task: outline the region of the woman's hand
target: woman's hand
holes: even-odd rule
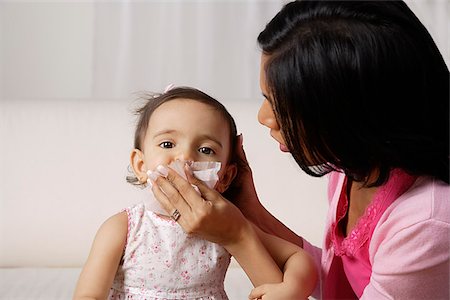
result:
[[[239,134],[234,151],[234,160],[237,165],[238,173],[228,189],[224,194],[224,196],[232,201],[242,212],[248,219],[255,223],[256,223],[260,216],[259,212],[259,208],[262,208],[257,195],[253,179],[252,171],[247,160],[245,152],[243,148],[243,136]]]
[[[195,234],[210,241],[225,245],[232,243],[243,236],[242,230],[249,227],[246,217],[253,222],[258,219],[261,206],[258,199],[253,181],[253,177],[242,146],[242,135],[238,135],[234,155],[238,170],[237,176],[224,194],[225,198],[219,193],[213,189],[208,188],[205,184],[194,176],[188,166],[185,169],[187,181],[178,174],[169,168],[164,172],[166,176],[157,178],[152,188],[155,196],[165,209],[171,214],[177,209],[181,216],[177,222],[183,227],[185,232]],[[198,186],[201,196],[195,191],[192,185]],[[226,199],[231,199],[232,203]]]
[[[237,175],[226,192],[225,191],[224,196],[232,201],[238,207],[248,220],[256,225],[265,232],[269,233],[291,242],[303,248],[303,239],[293,232],[266,210],[260,202],[257,195],[253,179],[252,171],[248,163],[242,144],[243,140],[242,135],[238,135],[234,155],[238,170]]]
[[[157,177],[152,188],[154,194],[157,199],[167,211],[171,214],[177,209],[181,216],[177,220],[186,233],[197,235],[207,240],[226,246],[238,242],[246,234],[245,231],[249,229],[248,222],[238,208],[224,198],[216,191],[208,187],[200,180],[194,177],[194,176],[187,165],[185,169],[188,182],[173,170],[169,168],[162,169],[165,177]],[[198,187],[200,194],[193,189],[192,184]]]

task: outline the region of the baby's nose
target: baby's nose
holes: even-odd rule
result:
[[[176,158],[176,159],[184,161],[194,161],[195,159],[195,151],[190,150],[187,150],[179,152]]]

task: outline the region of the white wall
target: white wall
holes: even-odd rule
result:
[[[131,110],[135,103],[135,92],[145,90],[161,91],[168,83],[192,85],[201,88],[221,100],[235,117],[240,131],[244,134],[244,145],[253,170],[260,198],[270,211],[294,230],[320,246],[326,207],[326,178],[316,179],[303,174],[289,155],[280,152],[266,130],[256,122],[256,116],[261,100],[258,84],[259,53],[255,41],[257,34],[281,6],[283,1],[146,1],[125,2],[0,1],[0,266],[78,266],[83,263],[97,228],[106,218],[142,197],[143,192],[126,184],[123,178],[127,175],[128,157],[131,149],[134,120]],[[408,2],[431,31],[448,62],[448,9],[446,0]]]

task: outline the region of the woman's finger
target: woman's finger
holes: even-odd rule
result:
[[[182,206],[178,209],[173,206],[167,197],[161,190],[158,186],[155,187],[156,183],[152,187],[153,192],[158,201],[162,204],[164,208],[172,218],[175,221],[182,227],[185,232],[187,232],[187,231],[189,220],[190,214],[189,216],[188,210],[190,210],[190,207],[186,206],[183,207],[185,208],[180,208],[184,206]],[[173,213],[178,210],[179,215],[178,217]]]
[[[233,203],[248,217],[254,222],[257,220],[253,220],[251,215],[255,207],[260,206],[254,183],[251,169],[249,165],[242,145],[243,138],[241,134],[237,139],[236,146],[234,150],[234,155],[238,169],[237,175],[230,185],[228,189],[224,194],[227,199],[232,199]]]
[[[159,175],[153,182],[152,190],[156,198],[162,205],[167,211],[171,216],[176,208],[182,215],[189,215],[191,211],[191,207],[180,194],[176,188],[165,178]]]
[[[237,142],[235,143],[235,147],[234,151],[235,155],[235,159],[240,169],[241,168],[248,168],[250,171],[250,169],[243,146],[243,135],[241,134],[236,137],[237,138]]]
[[[169,216],[175,209],[175,208],[170,202],[166,195],[163,193],[159,187],[160,186],[157,186],[155,181],[152,181],[152,185],[151,188],[153,193],[155,197],[164,209],[168,214]]]
[[[166,168],[167,172],[166,175],[167,183],[171,184],[172,190],[169,186],[169,190],[170,196],[166,193],[171,203],[178,208],[177,203],[181,201],[187,203],[191,208],[199,204],[203,204],[204,200],[203,199],[190,183],[173,170],[169,168]],[[166,192],[164,188],[163,186],[163,191]]]

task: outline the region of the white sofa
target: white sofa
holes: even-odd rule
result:
[[[2,268],[0,271],[0,299],[5,300],[71,300],[81,268]],[[230,300],[243,300],[247,298],[252,286],[242,269],[234,264],[232,264],[227,273],[225,284],[225,288]]]

